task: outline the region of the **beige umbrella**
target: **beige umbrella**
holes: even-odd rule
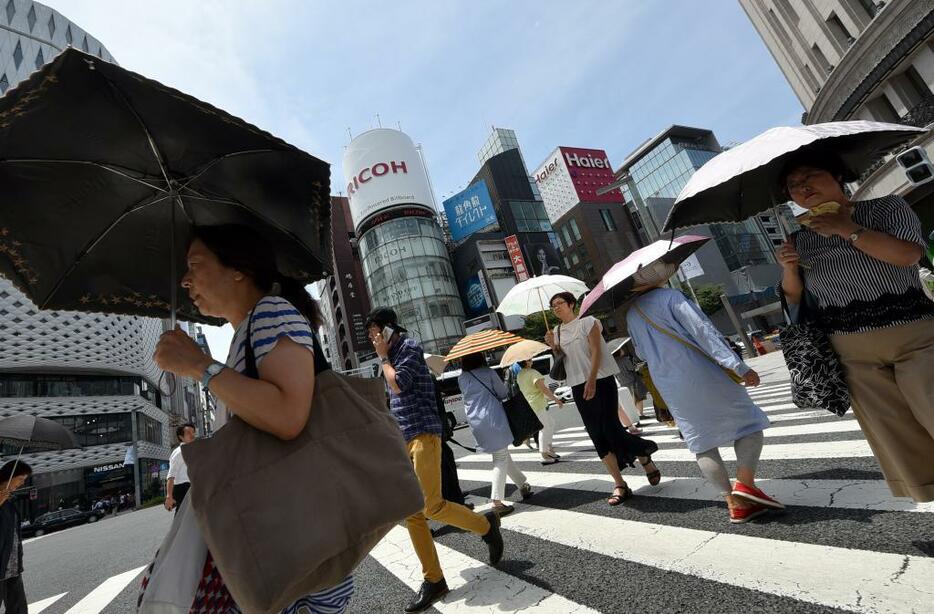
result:
[[[501,368],[507,367],[515,363],[521,363],[530,360],[536,356],[550,350],[546,344],[532,340],[524,340],[509,347],[504,354],[498,367]]]
[[[424,357],[431,372],[438,378],[444,371],[446,366],[445,360],[443,356],[425,353]]]

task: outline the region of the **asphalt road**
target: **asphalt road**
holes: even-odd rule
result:
[[[760,612],[805,614],[843,611],[890,614],[934,612],[934,504],[919,505],[891,498],[853,416],[840,419],[825,412],[800,410],[790,403],[786,373],[777,354],[754,360],[764,382],[752,395],[772,419],[759,469],[760,487],[788,505],[788,509],[747,525],[730,525],[724,505],[704,481],[675,431],[649,420],[644,425],[661,448],[655,456],[664,477],[660,487],[648,487],[639,467],[624,473],[638,495],[622,506],[610,508],[605,502],[611,487],[571,405],[554,411],[560,430],[555,442],[563,462],[542,468],[535,451],[514,450],[512,455],[537,493],[525,503],[512,486],[506,488],[518,511],[503,520],[507,556],[496,571],[485,565],[485,547],[478,537],[442,526],[435,540],[452,593],[431,612],[637,612],[641,614],[679,612]],[[63,594],[41,612],[74,614],[133,612],[139,581],[137,570],[149,563],[173,515],[155,507],[29,541],[25,544],[26,590],[34,607]],[[357,590],[349,611],[364,614],[401,611],[422,578],[405,529],[394,529],[356,571]],[[463,488],[480,508],[488,504],[490,457],[455,448]],[[457,438],[467,445],[474,444],[468,431],[458,431]],[[722,452],[732,468],[730,450]]]

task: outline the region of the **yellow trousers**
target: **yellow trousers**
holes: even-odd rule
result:
[[[431,582],[441,581],[443,573],[427,520],[431,519],[484,536],[490,529],[489,521],[482,515],[474,512],[463,506],[443,499],[441,485],[441,437],[433,434],[422,434],[409,441],[407,445],[417,478],[421,487],[425,503],[425,510],[406,519],[406,526],[417,555],[422,565],[424,580]]]

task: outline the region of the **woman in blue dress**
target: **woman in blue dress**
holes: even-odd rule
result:
[[[695,454],[702,473],[709,482],[718,488],[728,504],[731,522],[743,523],[763,514],[771,508],[779,509],[784,507],[755,486],[755,473],[763,443],[763,430],[770,425],[767,416],[750,398],[745,388],[731,378],[728,370],[741,377],[745,386],[758,386],[760,377],[731,350],[715,327],[697,306],[678,291],[661,287],[676,270],[674,266],[658,262],[637,272],[635,291],[646,291],[631,302],[627,317],[628,329],[638,353],[648,364],[654,384],[664,398],[682,433],[689,451]],[[736,482],[732,485],[718,448],[733,444],[737,458]]]
[[[462,357],[462,372],[458,379],[459,388],[463,395],[465,411],[468,423],[477,442],[479,451],[491,453],[493,462],[491,497],[493,509],[500,517],[515,511],[513,507],[503,503],[507,475],[519,489],[522,500],[532,495],[531,487],[522,471],[516,466],[508,449],[513,437],[502,402],[508,392],[504,383],[497,373],[489,367],[483,353],[474,353]]]

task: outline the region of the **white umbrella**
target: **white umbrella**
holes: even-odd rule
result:
[[[783,167],[792,154],[811,148],[830,151],[839,156],[847,170],[856,173],[860,173],[890,150],[927,131],[904,125],[865,121],[844,121],[802,126],[773,128],[740,145],[718,155],[702,166],[690,179],[682,190],[670,212],[664,230],[670,230],[708,223],[741,221],[788,200],[778,180]]]
[[[571,292],[577,299],[589,290],[585,283],[575,278],[562,275],[541,275],[522,282],[514,286],[501,301],[496,311],[506,316],[512,315],[525,316],[541,312],[545,317],[547,327],[547,315],[545,315],[545,307],[553,296],[562,292]]]
[[[525,362],[544,352],[550,351],[551,348],[543,343],[532,340],[524,340],[509,347],[504,354],[498,367],[499,368],[507,367],[518,362]]]

